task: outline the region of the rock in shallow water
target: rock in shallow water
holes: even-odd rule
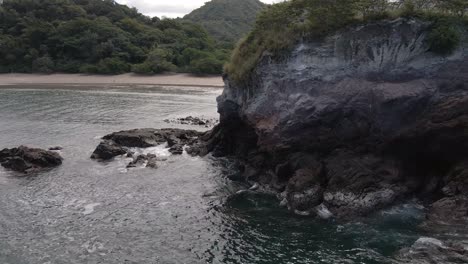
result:
[[[58,153],[41,149],[35,148],[30,148],[25,146],[21,146],[17,148],[7,149],[3,149],[0,153],[0,164],[4,167],[16,171],[26,173],[34,171],[45,168],[49,168],[54,167],[61,165],[63,159]]]
[[[90,158],[101,160],[110,160],[118,156],[126,154],[128,157],[132,157],[133,153],[129,150],[134,147],[141,148],[145,148],[154,147],[166,143],[168,144],[169,150],[172,154],[177,155],[183,154],[184,148],[189,148],[189,153],[203,153],[204,151],[197,148],[204,148],[204,144],[200,144],[200,137],[206,133],[191,130],[173,129],[135,129],[133,130],[123,131],[117,132],[104,136],[102,141],[95,150]],[[148,161],[148,167],[157,167],[156,160],[148,155],[144,156],[139,156],[130,164],[130,167],[142,162],[143,160]]]
[[[426,264],[431,264],[440,263],[449,264],[468,263],[468,246],[453,242],[449,242],[445,243],[439,240],[432,238],[424,237],[419,239],[409,248],[404,249],[399,252],[396,257],[398,261],[397,263]]]
[[[127,153],[127,150],[121,146],[118,145],[111,141],[107,140],[105,140],[99,144],[93,153],[91,157],[92,159],[105,160],[109,160],[117,156],[119,156]]]
[[[202,117],[198,117],[188,116],[188,117],[169,119],[164,120],[164,122],[169,123],[181,124],[186,125],[202,126],[206,127],[206,128],[215,126],[218,122],[218,120],[213,118],[209,119],[204,118]]]
[[[134,168],[140,166],[144,166],[142,165],[146,164],[145,167],[150,168],[156,169],[158,167],[157,164],[157,156],[153,154],[148,154],[146,155],[139,155],[131,162],[127,165],[127,168]]]

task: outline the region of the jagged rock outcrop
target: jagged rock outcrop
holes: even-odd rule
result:
[[[465,199],[467,192],[463,191],[467,181],[465,161],[468,153],[468,33],[460,27],[461,45],[450,55],[444,56],[432,53],[427,39],[432,24],[420,20],[403,18],[392,21],[382,21],[348,28],[320,40],[305,40],[295,46],[291,53],[280,58],[265,53],[247,84],[237,85],[226,76],[226,88],[218,100],[221,123],[213,131],[207,146],[216,155],[235,155],[245,162],[241,169],[244,180],[261,182],[281,193],[282,204],[297,212],[313,214],[328,209],[335,217],[342,218],[364,215],[413,195],[418,195],[433,202],[442,199]],[[433,209],[437,213],[437,202]],[[467,217],[466,210],[461,217]]]
[[[147,148],[166,143],[168,144],[169,150],[172,154],[178,155],[182,154],[185,147],[191,148],[187,151],[189,152],[205,154],[206,152],[204,144],[200,144],[200,140],[206,133],[192,130],[174,129],[154,129],[149,128],[145,129],[136,129],[117,132],[107,135],[102,138],[103,140],[97,147],[91,156],[92,159],[103,160],[110,160],[118,156],[126,154],[130,156],[132,155],[130,148]],[[130,164],[130,167],[143,161],[148,162],[149,167],[157,167],[154,157],[145,155],[147,156],[136,157],[134,161]]]
[[[21,146],[17,148],[8,149],[4,149],[0,151],[0,164],[4,167],[11,170],[24,173],[27,173],[40,170],[40,169],[49,168],[55,167],[61,165],[63,159],[57,152],[51,151],[35,148],[30,148],[25,146]]]

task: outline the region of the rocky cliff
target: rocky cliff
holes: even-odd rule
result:
[[[296,45],[289,54],[280,57],[264,54],[247,85],[237,85],[226,76],[224,93],[218,99],[221,122],[213,131],[209,146],[216,155],[234,155],[242,160],[240,180],[260,183],[278,192],[282,204],[299,214],[316,214],[325,218],[332,217],[345,218],[363,215],[417,195],[432,204],[432,219],[437,220],[448,217],[444,212],[457,208],[452,220],[466,219],[468,215],[468,146],[468,33],[460,27],[462,42],[451,55],[442,56],[431,52],[428,40],[431,24],[421,20],[400,18],[396,20],[375,22],[345,29],[320,40],[304,40]]]

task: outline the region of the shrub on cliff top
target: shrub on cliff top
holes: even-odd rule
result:
[[[450,54],[456,49],[459,44],[461,40],[460,32],[450,23],[444,22],[446,23],[436,23],[431,31],[428,39],[430,44],[430,50],[434,52],[439,54],[446,55]]]
[[[300,38],[307,36],[323,36],[348,24],[355,20],[355,12],[356,8],[354,0],[294,0],[276,4],[269,7],[260,14],[257,19],[256,24],[252,32],[238,44],[232,55],[231,60],[225,67],[225,72],[235,81],[240,83],[247,80],[264,52],[270,52],[276,54],[286,50]]]

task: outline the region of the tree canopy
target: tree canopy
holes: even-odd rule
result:
[[[221,49],[202,27],[192,22],[169,19],[149,18],[139,13],[136,9],[121,5],[112,0],[4,0],[0,7],[0,72],[54,72],[116,74],[130,71],[148,74],[171,71],[189,72],[203,74],[221,73],[223,64],[228,57],[229,50]]]

